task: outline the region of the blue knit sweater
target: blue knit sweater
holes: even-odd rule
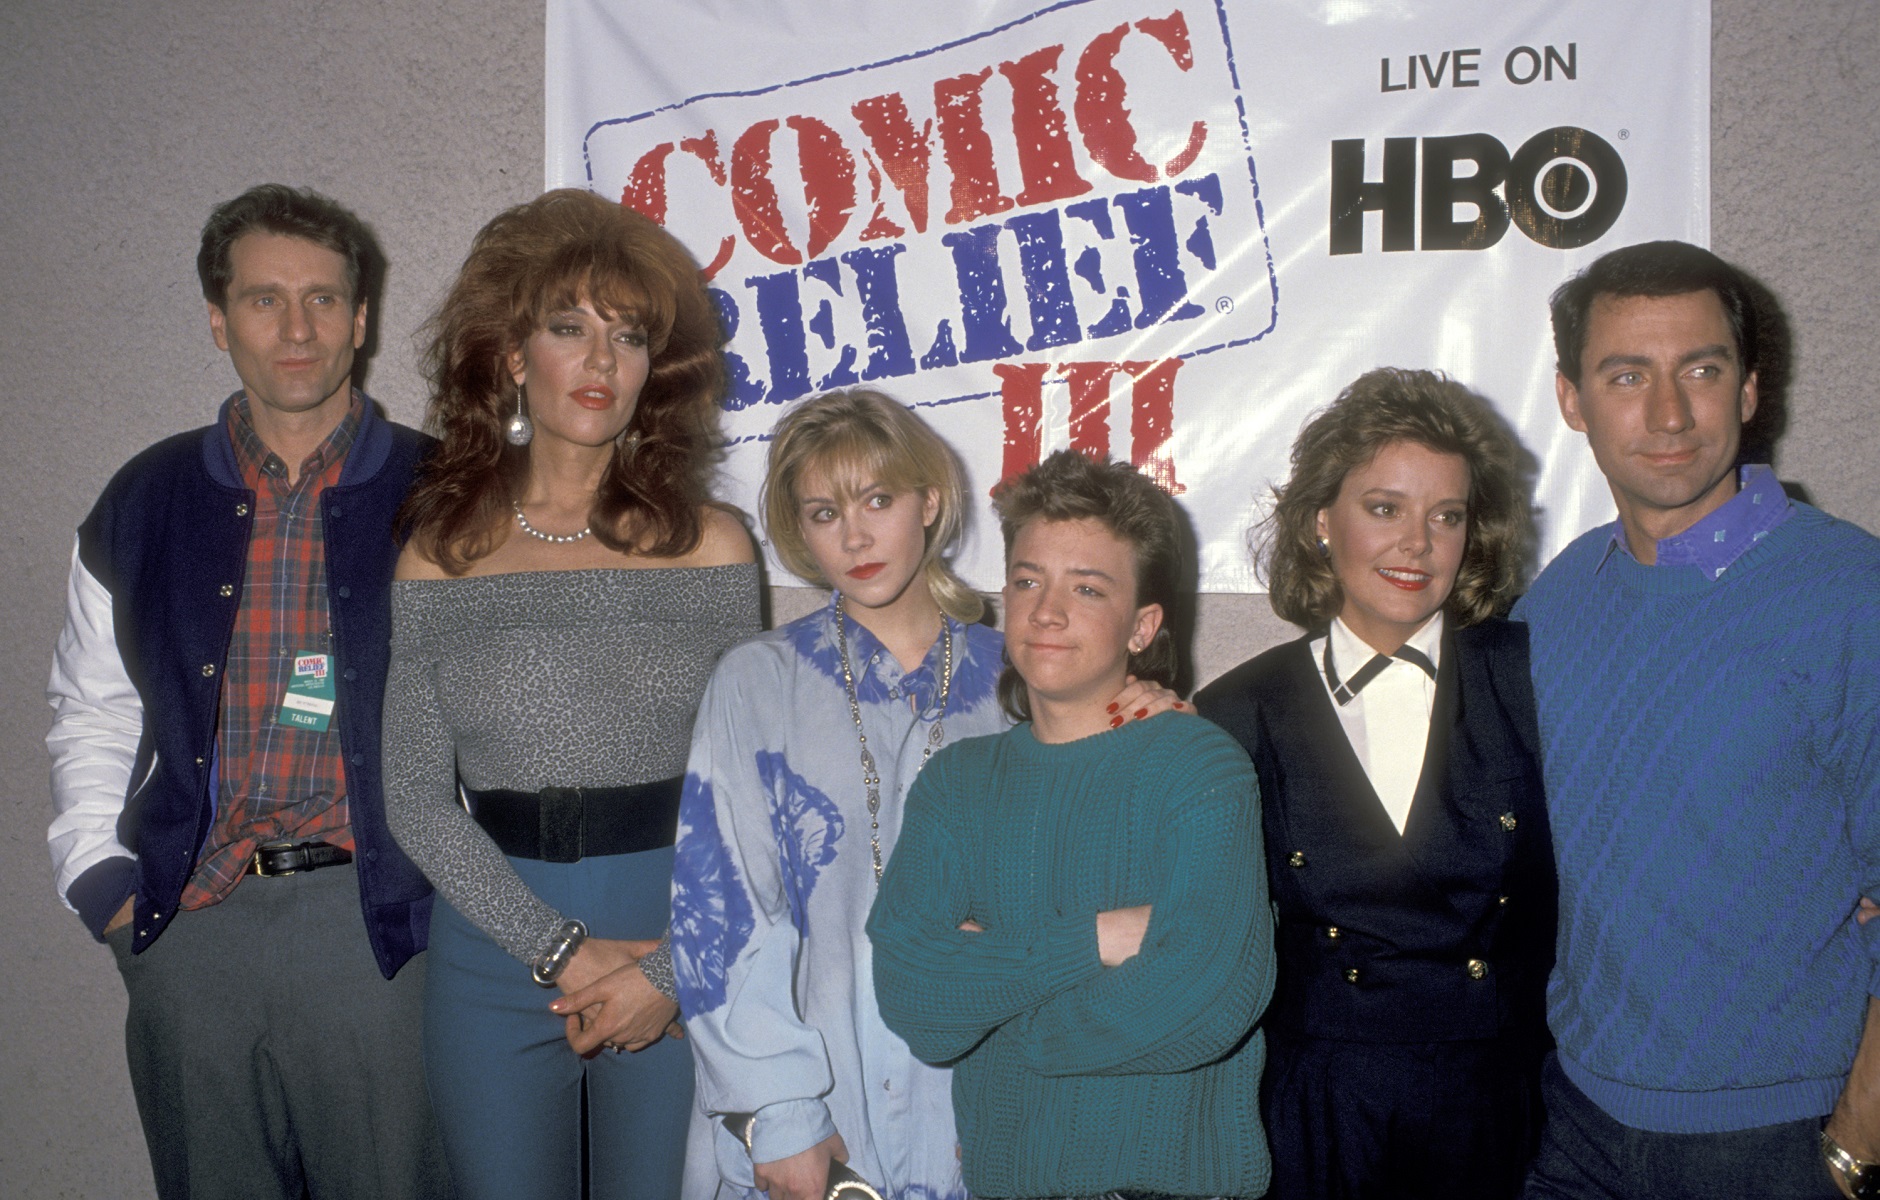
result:
[[[1796,511],[1713,581],[1695,567],[1645,567],[1611,545],[1612,525],[1580,537],[1546,569],[1514,614],[1529,623],[1546,784],[1560,883],[1559,943],[1547,1008],[1564,1067],[1576,1084],[1613,1117],[1637,1129],[1719,1133],[1826,1114],[1836,1101],[1859,1041],[1869,994],[1880,991],[1880,922],[1863,932],[1852,918],[1859,895],[1880,894],[1880,540],[1808,506]]]

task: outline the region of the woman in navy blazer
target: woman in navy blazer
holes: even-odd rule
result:
[[[1429,372],[1382,369],[1364,375],[1304,427],[1292,451],[1293,470],[1264,529],[1261,560],[1275,612],[1311,632],[1235,668],[1198,694],[1197,707],[1238,739],[1256,764],[1263,802],[1267,867],[1278,924],[1278,988],[1264,1020],[1270,1050],[1262,1099],[1278,1200],[1390,1197],[1505,1199],[1517,1195],[1540,1128],[1537,1075],[1548,1044],[1542,1000],[1554,953],[1555,881],[1539,766],[1525,627],[1492,617],[1512,600],[1532,532],[1522,450],[1495,413],[1460,385]]]

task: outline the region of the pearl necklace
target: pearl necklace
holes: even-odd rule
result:
[[[879,838],[880,778],[875,760],[867,745],[846,639],[844,601],[839,596],[835,605],[835,620],[840,660],[847,699],[859,740],[867,807],[871,821],[871,844],[873,872],[878,886],[883,874],[883,862]],[[943,666],[937,714],[930,728],[921,758],[922,769],[943,739],[943,722],[948,701],[953,664],[953,642],[950,625],[942,616]]]
[[[520,528],[529,535],[539,540],[555,544],[569,544],[587,537],[591,531],[591,526],[585,527],[577,533],[566,535],[558,535],[546,533],[535,528],[528,520],[520,504],[512,503],[513,512]]]

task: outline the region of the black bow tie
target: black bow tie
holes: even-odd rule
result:
[[[1335,700],[1341,707],[1350,703],[1364,687],[1395,660],[1410,663],[1425,672],[1433,681],[1436,677],[1436,669],[1429,657],[1419,650],[1406,644],[1402,646],[1392,655],[1376,654],[1347,681],[1341,683],[1334,667],[1332,651],[1332,637],[1328,631],[1323,656],[1323,665],[1326,680]]]

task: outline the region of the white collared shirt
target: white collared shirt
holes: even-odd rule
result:
[[[1423,765],[1435,695],[1435,681],[1417,665],[1395,659],[1344,706],[1331,699],[1349,743],[1399,834],[1405,829]],[[1378,653],[1339,619],[1335,618],[1330,631],[1334,667],[1341,682],[1348,680]],[[1444,618],[1441,610],[1404,644],[1421,651],[1439,668]],[[1314,638],[1308,646],[1329,698],[1333,688],[1322,672],[1326,638]]]

